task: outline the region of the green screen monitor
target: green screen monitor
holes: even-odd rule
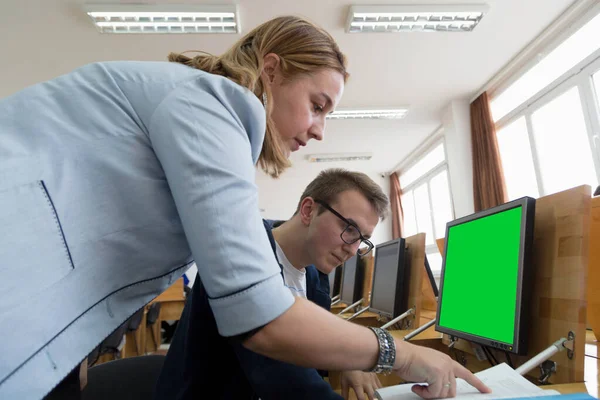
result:
[[[443,261],[437,316],[436,330],[461,339],[517,354],[526,354],[527,324],[532,275],[531,256],[535,207],[535,199],[525,197],[502,205],[449,222],[446,229],[445,255]]]

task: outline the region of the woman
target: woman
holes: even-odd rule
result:
[[[423,397],[446,397],[455,394],[455,377],[462,377],[486,389],[473,375],[441,353],[396,341],[396,358],[385,345],[386,335],[344,322],[307,301],[295,300],[283,284],[260,217],[254,178],[255,162],[276,177],[288,166],[287,155],[311,139],[322,139],[326,115],[338,104],[347,76],[344,59],[330,35],[299,18],[282,17],[265,23],[248,34],[221,57],[171,55],[172,63],[118,62],[91,64],[61,77],[24,90],[0,102],[0,266],[0,320],[10,328],[1,340],[0,398],[38,398],[46,394],[77,365],[104,337],[178,278],[195,257],[221,335],[240,338],[248,349],[276,359],[315,368],[369,370],[378,365],[410,380],[429,382],[429,386],[414,389]]]

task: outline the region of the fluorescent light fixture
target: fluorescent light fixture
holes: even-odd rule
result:
[[[113,5],[103,4],[87,5],[85,11],[93,21],[101,33],[124,33],[129,34],[144,33],[239,33],[240,29],[237,5],[163,5],[117,4]]]
[[[315,154],[307,155],[306,158],[308,162],[316,163],[321,162],[330,162],[353,161],[364,161],[372,159],[372,153],[333,153],[331,154]]]
[[[337,110],[327,116],[328,119],[403,119],[408,111],[408,108],[399,108],[397,109],[355,109]]]
[[[378,6],[351,6],[348,16],[346,32],[353,33],[378,32],[465,32],[472,31],[489,8],[486,4],[453,5],[441,5],[400,5]]]

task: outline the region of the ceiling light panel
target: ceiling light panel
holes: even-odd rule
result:
[[[167,5],[123,5],[119,4],[111,5],[104,4],[100,5],[87,5],[85,10],[101,33],[116,33],[135,34],[148,33],[152,34],[195,33],[239,33],[240,29],[238,13],[235,5],[216,6],[206,5],[201,6]]]
[[[333,153],[331,154],[312,154],[306,156],[307,161],[312,163],[329,162],[338,162],[361,161],[366,161],[372,159],[372,153]]]
[[[329,119],[400,119],[404,118],[407,112],[407,108],[400,108],[398,109],[357,109],[337,110],[326,117]]]
[[[481,20],[490,7],[483,4],[474,4],[472,5],[418,5],[374,6],[351,6],[347,20],[346,31],[350,33],[387,32],[468,32],[473,30]]]

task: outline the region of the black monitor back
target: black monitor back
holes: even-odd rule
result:
[[[375,312],[393,319],[407,310],[408,296],[409,266],[405,241],[403,237],[377,245],[375,251],[375,260],[373,276],[373,284],[371,294],[370,311]]]
[[[329,273],[330,297],[334,297],[340,294],[342,279],[342,275],[343,265],[337,267]]]
[[[359,256],[355,255],[345,262],[342,269],[341,298],[341,302],[345,303],[348,305],[355,303],[362,298],[362,291],[364,272]]]
[[[425,262],[424,260],[426,272],[431,286],[435,297],[439,297],[439,290],[429,263],[428,260],[427,256],[425,254]]]

